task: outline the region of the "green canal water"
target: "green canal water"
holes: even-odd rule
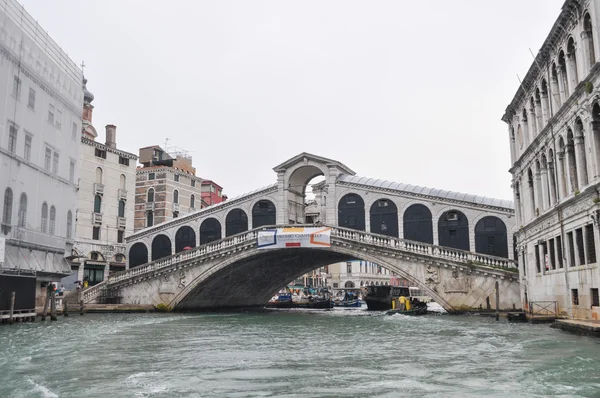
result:
[[[486,317],[437,315],[420,317],[392,316],[360,310],[333,309],[324,311],[278,310],[254,313],[203,314],[90,314],[60,318],[58,322],[0,325],[0,397],[343,397],[600,397],[600,339],[575,336],[542,325],[512,324]]]

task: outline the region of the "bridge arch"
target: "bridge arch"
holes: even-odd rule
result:
[[[257,228],[262,226],[277,225],[276,216],[276,207],[274,203],[270,200],[266,199],[261,199],[254,203],[252,210],[252,229]]]
[[[385,198],[379,198],[370,206],[370,232],[378,234],[397,237],[399,236],[398,223],[398,209],[395,203],[391,199]]]
[[[432,244],[434,243],[433,232],[433,220],[431,210],[423,204],[418,203],[414,203],[405,209],[403,216],[403,238],[409,240],[422,242]]]
[[[469,229],[469,220],[463,212],[455,209],[451,209],[442,213],[438,220],[438,237],[439,245],[462,250],[470,250]]]
[[[222,227],[220,222],[215,218],[210,217],[202,221],[199,231],[200,235],[200,245],[202,245],[218,240],[222,239]]]
[[[365,204],[363,198],[357,193],[348,193],[341,197],[338,203],[338,225],[342,227],[364,231],[365,229]]]
[[[172,255],[172,250],[171,239],[167,236],[163,234],[158,234],[160,235],[155,236],[152,242],[152,253],[151,257],[153,261]]]
[[[196,247],[196,234],[193,228],[189,225],[185,225],[180,227],[177,231],[175,235],[175,253],[178,253],[184,250],[184,248],[189,247],[191,248]]]
[[[508,242],[507,229],[505,223],[499,218],[495,216],[486,216],[479,219],[475,226],[475,251],[478,253],[492,255],[494,256],[508,258]]]
[[[146,245],[142,242],[138,242],[133,244],[129,250],[129,257],[128,255],[129,263],[129,268],[133,268],[140,265],[145,264],[149,262],[148,255],[148,249]]]
[[[226,220],[226,237],[244,232],[248,230],[248,220],[247,213],[243,209],[239,208],[234,208],[227,213]]]

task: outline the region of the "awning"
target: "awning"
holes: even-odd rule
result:
[[[60,253],[56,253],[39,250],[20,247],[7,244],[6,247],[4,268],[25,269],[35,271],[39,274],[45,274],[48,276],[55,275],[60,278],[71,273],[71,266],[68,260]]]

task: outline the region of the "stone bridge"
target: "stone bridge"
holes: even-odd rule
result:
[[[264,305],[273,294],[288,282],[311,270],[334,262],[360,259],[374,262],[409,280],[411,285],[420,287],[450,313],[485,306],[488,302],[495,307],[495,282],[499,281],[500,309],[520,308],[518,273],[513,260],[388,236],[331,226],[331,246],[322,248],[289,248],[265,250],[256,248],[258,231],[267,227],[260,227],[163,258],[111,276],[106,281],[84,291],[85,302],[95,302],[103,293],[121,297],[124,303],[146,305],[165,304],[177,310],[196,310],[233,307],[247,307]]]

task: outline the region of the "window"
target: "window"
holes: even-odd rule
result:
[[[20,100],[21,86],[22,84],[21,79],[16,76],[14,76],[13,85],[12,96],[16,98],[18,100]]]
[[[174,176],[174,181],[179,182],[180,178],[180,175],[176,174]]]
[[[572,297],[572,304],[575,305],[579,305],[578,289],[571,289]]]
[[[2,224],[9,226],[11,225],[12,209],[13,197],[13,193],[12,189],[8,187],[5,191],[4,198],[3,215],[2,220]],[[8,234],[8,231],[4,232]]]
[[[218,197],[221,197],[222,195],[222,191],[220,190],[218,190]]]
[[[60,130],[62,126],[61,124],[62,122],[62,112],[59,110],[57,110],[56,113],[55,127]]]
[[[563,268],[563,260],[562,243],[561,236],[557,236],[556,239],[556,247],[557,251],[558,263],[559,268]]]
[[[555,258],[555,243],[554,239],[550,239],[549,242],[549,264],[551,269],[556,269]]]
[[[43,203],[42,207],[41,224],[41,232],[43,233],[47,233],[48,227],[48,207],[46,203]]]
[[[596,256],[594,236],[594,229],[592,223],[585,226],[586,243],[587,243],[586,247],[587,255],[587,263],[592,264],[596,263]]]
[[[54,206],[51,206],[50,211],[49,235],[53,235],[55,234],[56,214],[56,210]]]
[[[96,170],[95,182],[98,184],[102,184],[103,178],[103,171],[101,167],[97,167]]]
[[[9,152],[14,153],[16,152],[17,137],[17,133],[18,129],[15,124],[9,121],[8,123],[9,125],[9,133],[8,148]]]
[[[118,234],[117,238],[117,242],[119,243],[123,243],[124,241],[124,231],[122,230],[118,230],[117,233]]]
[[[215,186],[211,185],[210,187],[210,191],[211,193],[215,193],[216,189]]]
[[[352,264],[349,260],[346,265],[347,267],[347,273],[352,273]]]
[[[535,260],[537,273],[540,273],[541,271],[541,266],[539,252],[539,245],[535,245],[534,247],[535,255]]]
[[[72,237],[72,212],[69,210],[67,214],[67,223],[66,235],[67,239],[71,239]]]
[[[25,193],[22,193],[20,199],[18,217],[18,226],[22,228],[26,227],[27,205],[27,197]]]
[[[118,209],[118,217],[124,218],[125,216],[125,202],[124,200],[120,200],[119,202]]]
[[[120,177],[120,189],[125,190],[126,188],[126,178],[124,174],[121,174]]]
[[[119,164],[127,166],[129,166],[129,159],[125,157],[120,156],[119,159]]]
[[[90,259],[92,260],[96,260],[96,262],[99,258],[99,256],[97,252],[92,252],[90,255]]]
[[[179,195],[178,190],[174,190],[173,195],[173,203],[178,204],[179,202]]]
[[[74,183],[75,167],[75,161],[71,159],[70,164],[69,177],[69,181],[72,183]]]
[[[569,258],[569,265],[571,266],[575,266],[575,250],[574,243],[573,232],[568,232],[567,235],[568,244]]]
[[[35,99],[36,93],[34,89],[30,87],[29,92],[28,103],[28,107],[33,110],[35,109]]]
[[[45,152],[45,169],[49,171],[51,166],[51,164],[52,150],[48,147],[46,147]]]
[[[576,235],[577,252],[578,256],[578,265],[584,265],[585,263],[584,242],[583,237],[583,233],[582,228],[579,228],[575,231]]]
[[[56,152],[54,152],[53,155],[53,162],[52,171],[54,174],[58,174],[59,156],[60,155]]]
[[[600,306],[599,289],[597,288],[591,288],[590,290],[591,302],[591,306]]]
[[[84,271],[84,279],[86,279],[89,281],[89,285],[92,286],[96,285],[101,282],[104,281],[104,269],[90,268],[85,268]]]
[[[96,148],[95,151],[95,156],[101,158],[106,159],[106,151],[98,148]]]
[[[151,211],[150,210],[147,214],[147,227],[153,226],[153,212]]]
[[[30,134],[26,134],[25,138],[24,151],[24,158],[26,161],[30,161],[31,157],[32,137]]]
[[[154,202],[154,189],[150,188],[147,193],[147,202]]]
[[[190,197],[190,208],[192,208],[192,210],[195,206],[195,196],[192,194]]]
[[[191,186],[194,187],[196,186],[196,182],[195,179],[192,178],[191,181]]]
[[[72,127],[72,139],[75,140],[77,139],[77,132],[78,128],[77,127],[77,123],[75,122],[73,122]]]
[[[54,106],[50,104],[49,106],[48,115],[48,121],[49,123],[54,125],[54,118],[55,110]]]
[[[155,173],[149,173],[148,176],[148,180],[155,180]]]
[[[101,202],[102,200],[100,195],[95,195],[94,202],[94,212],[97,213],[101,213]]]
[[[96,227],[98,226],[94,227],[93,226],[93,230],[92,239],[95,240],[100,240],[100,227]]]

